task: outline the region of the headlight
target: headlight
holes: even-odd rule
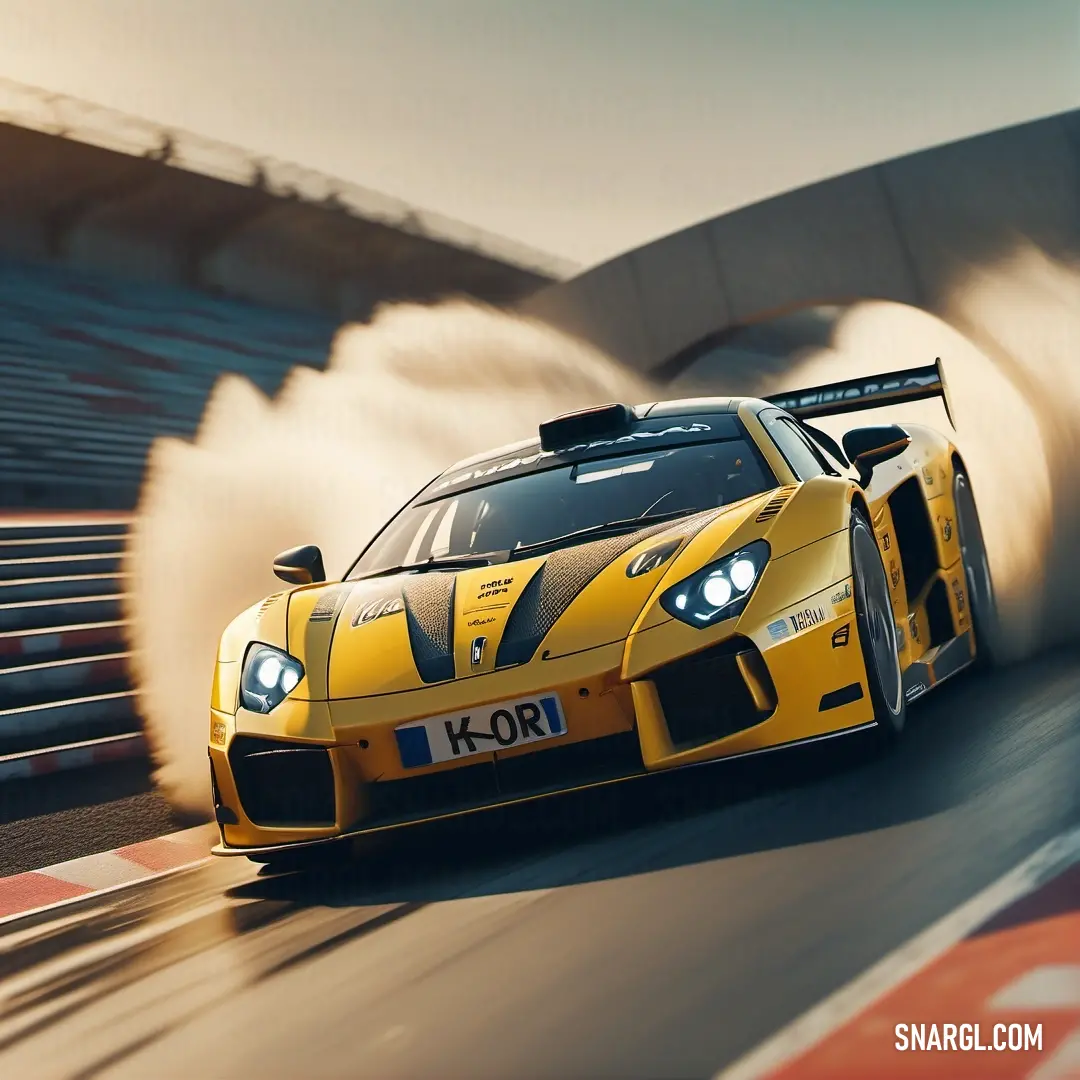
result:
[[[265,645],[255,644],[249,650],[242,673],[240,686],[241,702],[244,707],[254,712],[267,713],[276,708],[299,683],[305,674],[301,662],[281,650]]]
[[[767,541],[757,540],[736,552],[706,566],[681,582],[667,589],[660,597],[661,606],[671,615],[693,626],[704,627],[737,615],[744,609],[768,559],[770,551]]]

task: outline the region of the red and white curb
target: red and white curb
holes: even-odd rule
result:
[[[940,1077],[949,1080],[1023,1078],[1027,1080],[1080,1080],[1080,827],[1049,842],[1014,869],[717,1075],[716,1080],[905,1080],[910,1077]],[[1038,1026],[1040,1046],[1027,1037]]]
[[[36,777],[57,772],[94,766],[117,761],[149,757],[149,751],[143,733],[133,733],[0,756],[0,781]]]
[[[45,909],[195,866],[207,861],[215,830],[207,826],[199,826],[128,846],[0,879],[0,924]]]

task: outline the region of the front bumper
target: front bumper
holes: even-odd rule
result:
[[[486,675],[484,701],[497,701],[532,692],[557,692],[563,702],[569,732],[563,738],[417,769],[402,770],[392,729],[412,716],[358,720],[357,712],[378,713],[364,701],[331,703],[337,741],[288,740],[246,730],[240,713],[224,745],[210,745],[212,777],[222,842],[213,850],[218,855],[262,854],[342,839],[637,778],[656,771],[761,752],[861,728],[873,720],[867,696],[823,712],[818,705],[836,686],[865,680],[856,639],[850,648],[835,649],[831,638],[843,616],[762,652],[747,638],[733,634],[734,625],[710,645],[626,680],[623,664],[628,642],[619,642],[550,662],[545,669],[564,677],[544,687],[522,686],[523,668]],[[445,699],[436,702],[428,691],[427,715],[447,711]],[[461,683],[446,688],[461,693]],[[646,632],[661,635],[663,626]]]

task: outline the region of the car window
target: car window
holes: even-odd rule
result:
[[[773,441],[799,479],[806,480],[818,475],[835,472],[819,449],[812,443],[789,417],[780,412],[760,413],[760,418]]]
[[[774,488],[777,483],[757,449],[746,437],[674,447],[669,449],[597,458],[509,478],[404,508],[370,544],[350,573],[350,577],[427,560],[514,549],[544,542],[575,531],[646,515],[696,511],[730,504]]]

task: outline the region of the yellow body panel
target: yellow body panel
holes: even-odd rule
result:
[[[737,413],[777,479],[777,488],[718,510],[658,526],[597,567],[546,629],[530,659],[496,668],[512,614],[541,584],[549,556],[457,570],[444,609],[453,675],[425,682],[416,651],[416,617],[403,601],[401,575],[302,587],[272,597],[240,615],[223,633],[212,691],[209,751],[218,792],[223,853],[270,849],[388,826],[372,809],[388,783],[438,782],[456,769],[524,759],[542,765],[557,747],[569,751],[598,739],[633,740],[643,770],[663,769],[756,752],[867,726],[875,720],[856,620],[850,549],[850,519],[853,503],[868,509],[889,581],[902,669],[928,654],[936,616],[939,638],[945,609],[957,636],[970,629],[952,493],[953,446],[930,429],[910,428],[911,444],[903,454],[879,467],[865,492],[849,477],[820,476],[800,483],[756,417],[762,403],[742,403]],[[255,823],[246,813],[229,753],[237,739],[270,739],[273,746],[326,747],[333,776],[334,821],[310,827]],[[566,728],[557,738],[406,768],[395,730],[403,724],[543,695],[558,697]],[[665,591],[713,561],[763,539],[770,556],[742,613],[704,629],[675,618],[659,603]],[[663,681],[675,665],[713,659],[735,675],[715,688],[718,703],[742,693],[756,719],[720,737],[678,741],[664,709]],[[238,707],[243,658],[252,641],[283,648],[304,665],[304,677],[282,703],[265,715]],[[890,498],[915,476],[934,536],[925,542],[937,565],[918,595],[910,597],[900,536],[913,535],[910,517],[895,521]],[[633,577],[628,570],[635,557],[674,540],[662,564]],[[484,638],[478,663],[473,646]]]

